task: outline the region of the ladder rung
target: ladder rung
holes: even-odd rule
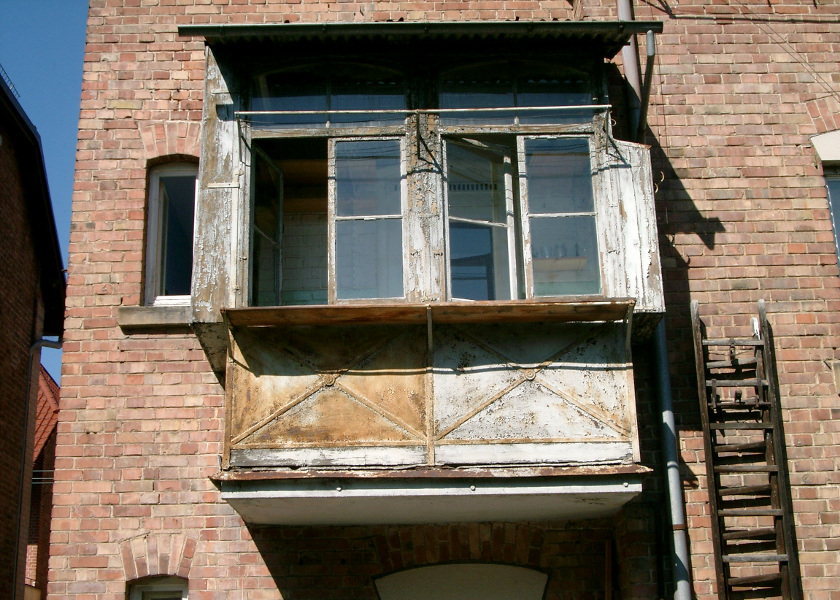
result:
[[[726,553],[730,555],[738,554],[757,553],[774,553],[780,551],[777,545],[777,540],[773,539],[757,539],[755,540],[731,540],[726,542],[727,546]]]
[[[734,361],[730,360],[710,361],[706,363],[706,368],[710,369],[717,368],[729,368],[750,367],[757,364],[756,358],[745,358],[743,359],[738,359]]]
[[[774,428],[773,423],[755,422],[728,422],[724,423],[710,423],[709,425],[710,429],[721,430],[736,430],[740,429],[745,430],[770,430]]]
[[[778,465],[726,465],[724,466],[715,466],[714,471],[718,473],[774,473],[779,471]]]
[[[776,530],[773,528],[756,528],[758,529],[738,530],[730,531],[722,534],[722,538],[727,541],[740,540],[755,539],[764,538],[775,539],[776,535]]]
[[[762,466],[767,464],[766,453],[753,451],[751,452],[740,452],[736,454],[726,454],[722,455],[719,453],[714,454],[714,464],[721,467],[747,465],[751,465]]]
[[[759,516],[782,516],[784,512],[780,509],[761,509],[740,508],[736,509],[724,509],[718,510],[718,517],[736,517]]]
[[[744,497],[738,497],[734,498],[730,497],[729,498],[721,499],[722,504],[718,510],[735,509],[739,508],[744,509],[752,508],[759,509],[772,509],[772,506],[768,497],[754,497],[750,498]]]
[[[781,573],[772,573],[770,574],[756,575],[744,577],[729,578],[728,583],[730,587],[747,587],[755,585],[766,585],[776,583],[781,581]]]
[[[764,440],[738,444],[720,444],[715,446],[714,449],[717,452],[744,452],[762,450],[766,450],[767,446]]]
[[[715,386],[719,388],[726,387],[750,387],[767,386],[768,384],[767,380],[755,378],[748,379],[735,380],[723,379],[707,379],[706,382],[707,387]]]
[[[760,495],[769,494],[771,490],[770,485],[757,485],[755,486],[747,486],[724,488],[720,488],[718,492],[720,496],[747,495]]]
[[[764,345],[764,341],[751,338],[727,338],[723,339],[712,339],[702,340],[702,344],[705,346],[749,346],[756,347]]]
[[[722,558],[723,562],[728,563],[761,562],[787,562],[789,559],[788,554],[744,554],[742,555],[724,555]]]
[[[751,410],[761,408],[767,408],[771,407],[771,402],[759,402],[752,398],[741,401],[719,401],[714,403],[714,407],[722,409],[749,409]],[[710,405],[713,403],[709,402],[707,403]]]

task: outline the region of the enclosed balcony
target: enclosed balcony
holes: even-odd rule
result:
[[[248,521],[264,523],[331,523],[422,522],[598,516],[611,513],[640,490],[635,400],[628,338],[632,300],[569,300],[561,302],[493,302],[261,308],[226,310],[231,343],[226,382],[226,451],[221,479],[223,495]]]

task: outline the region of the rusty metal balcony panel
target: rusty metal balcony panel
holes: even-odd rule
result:
[[[316,467],[417,467],[421,466],[626,464],[638,459],[632,367],[625,322],[544,323],[436,323],[430,316],[426,324],[409,323],[352,325],[232,326],[227,379],[227,436],[226,467],[253,468]]]

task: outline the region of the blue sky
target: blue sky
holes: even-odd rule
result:
[[[17,90],[19,102],[40,134],[46,163],[47,175],[64,263],[66,268],[70,221],[70,212],[80,100],[87,0],[0,0],[0,62]],[[60,376],[61,351],[43,349],[42,362],[57,381]]]

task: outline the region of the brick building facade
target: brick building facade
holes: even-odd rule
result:
[[[21,598],[23,594],[32,471],[32,464],[41,344],[42,336],[61,336],[64,304],[64,277],[38,133],[4,81],[0,81],[0,219],[0,235],[4,242],[4,251],[0,266],[4,283],[0,288],[0,337],[4,350],[0,359],[0,410],[3,414],[4,432],[0,445],[7,460],[0,488],[0,551],[6,557],[0,570],[0,597]]]
[[[701,600],[718,595],[689,306],[696,299],[709,338],[749,337],[757,300],[765,299],[774,335],[804,597],[814,600],[840,598],[837,450],[838,267],[826,184],[836,163],[839,46],[838,5],[787,0],[762,4],[657,3],[635,5],[636,26],[619,22],[615,2],[333,2],[92,0],[89,15],[75,185],[49,579],[49,598],[136,599],[157,587],[194,598],[387,598],[415,585],[387,577],[434,565],[498,565],[542,575],[546,599],[647,598],[671,596],[681,574],[673,566],[651,330],[664,311],[690,554],[688,567],[691,592]],[[539,243],[541,213],[517,201],[536,192],[541,160],[561,154],[569,188],[591,180],[595,206],[547,213],[574,243]],[[342,253],[342,231],[401,222],[410,258],[377,266],[373,275],[398,273],[374,283],[354,247]],[[584,349],[577,354],[585,382],[548,380],[567,348],[518,363],[511,348],[582,335],[577,328],[601,323],[585,335],[610,358],[598,368]],[[634,107],[620,48],[637,33],[644,67],[647,30],[657,40],[643,148],[635,144]],[[504,232],[511,253],[488,253],[490,263],[459,262],[454,237],[475,230]],[[516,371],[523,377],[445,428],[446,411],[459,409],[458,392],[442,399],[450,384],[467,395],[505,385],[483,373]],[[385,210],[359,202],[343,213],[340,203],[390,169],[402,183],[378,188],[411,208]],[[505,413],[504,394],[536,383],[542,398],[563,397],[564,412],[548,413],[526,403]],[[357,371],[387,374],[403,390],[379,402],[363,400],[378,392],[349,378]],[[468,592],[493,577],[464,569],[449,579],[433,569],[420,578]],[[483,221],[469,192],[498,191],[507,216]],[[489,183],[459,184],[456,160],[498,178]],[[582,151],[557,139],[589,142],[592,176],[574,170]],[[399,403],[435,388],[434,414]],[[464,494],[493,488],[492,500],[463,500],[451,481],[472,483]],[[472,356],[448,370],[443,340]],[[598,238],[601,281],[582,266],[598,258],[586,245]],[[518,453],[493,442],[510,422]],[[355,298],[406,297],[405,310]],[[364,182],[341,169],[373,159]],[[195,238],[192,260],[169,238]],[[448,309],[449,299],[504,300]],[[623,361],[620,348],[632,328],[632,361]],[[651,258],[646,271],[632,260],[630,246]],[[345,307],[274,309],[308,301]],[[634,234],[620,206],[637,208]],[[645,227],[655,220],[659,235],[648,248]],[[403,340],[383,355],[364,350]],[[446,377],[478,377],[460,389]],[[604,407],[592,406],[582,388],[603,399]],[[447,198],[447,220],[432,200]],[[588,371],[616,373],[594,383]],[[656,218],[644,219],[648,196]],[[540,433],[543,418],[557,430]]]

